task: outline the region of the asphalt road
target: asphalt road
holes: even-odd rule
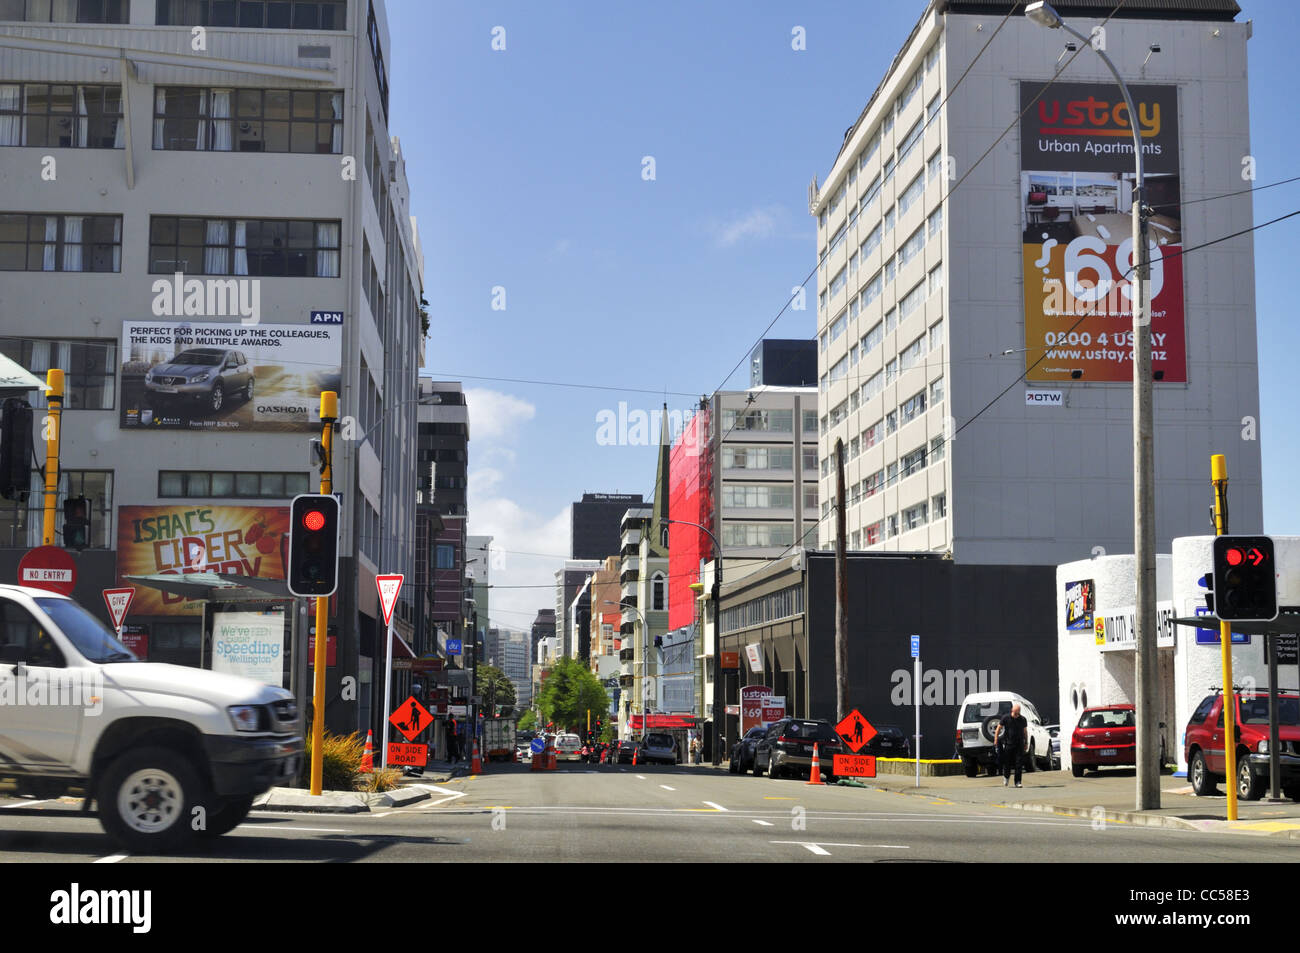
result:
[[[72,803],[0,800],[0,863],[281,862],[649,862],[718,861],[734,863],[1023,862],[1183,863],[1289,861],[1300,855],[1293,841],[1259,836],[1145,828],[982,805],[956,803],[937,796],[842,787],[813,787],[799,781],[736,776],[709,768],[571,765],[552,773],[531,773],[525,765],[494,766],[489,774],[433,785],[432,798],[405,808],[354,815],[256,812],[231,834],[164,858],[127,856],[118,851],[93,816],[81,815]]]

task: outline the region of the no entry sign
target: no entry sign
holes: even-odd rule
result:
[[[18,571],[18,584],[43,589],[68,596],[72,595],[76,582],[76,564],[70,554],[59,546],[41,546],[29,550],[20,561]]]

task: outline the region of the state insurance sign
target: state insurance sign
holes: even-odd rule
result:
[[[1115,85],[1059,82],[1021,82],[1021,161],[1020,192],[1024,289],[1026,376],[1028,382],[1132,382],[1132,311],[1134,250],[1131,213],[1135,176],[1132,124],[1136,119],[1144,160],[1146,203],[1154,208],[1147,221],[1150,256],[1149,310],[1152,334],[1152,368],[1164,382],[1186,382],[1181,203],[1177,94],[1175,86],[1137,85],[1130,87],[1138,116],[1133,118]]]

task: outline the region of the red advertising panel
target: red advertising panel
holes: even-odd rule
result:
[[[1131,382],[1133,378],[1132,312],[1134,249],[1131,213],[1135,181],[1132,120],[1114,84],[1057,82],[1045,89],[1043,83],[1021,82],[1021,184],[1026,376],[1028,382]],[[1154,210],[1147,220],[1151,283],[1145,294],[1151,325],[1153,375],[1167,384],[1187,381],[1184,306],[1177,88],[1173,86],[1132,85],[1144,161],[1145,204]]]
[[[336,636],[332,635],[327,635],[326,660],[327,667],[331,667],[336,665]],[[309,667],[314,667],[316,644],[316,636],[313,634],[308,636],[307,663]]]
[[[283,580],[288,540],[289,507],[197,506],[119,506],[117,536],[117,571],[120,585],[131,585],[127,575],[187,574],[205,572]],[[138,586],[132,609],[134,615],[192,614],[200,611],[201,603],[161,592],[149,586]]]
[[[685,523],[692,523],[708,527],[712,518],[710,450],[708,446],[708,410],[703,408],[683,426],[681,435],[670,450],[669,471],[669,516],[685,522],[669,524],[669,629],[676,629],[695,622],[696,595],[689,585],[699,581],[700,560],[709,561],[713,559],[713,545],[708,535]]]
[[[406,766],[425,767],[427,763],[427,746],[422,744],[409,744],[390,742],[388,746],[387,766]]]
[[[786,708],[784,703],[777,705],[771,704],[765,699],[761,709],[762,713],[762,720],[764,724],[771,724],[786,717]]]
[[[772,695],[772,689],[766,686],[759,686],[746,686],[741,689],[740,696],[741,718],[740,729],[742,737],[752,728],[764,724],[763,709],[763,702]]]
[[[121,642],[141,660],[147,660],[149,639],[148,630],[145,626],[128,624],[123,626],[119,638]]]
[[[875,756],[835,754],[833,758],[832,774],[837,777],[876,777]]]

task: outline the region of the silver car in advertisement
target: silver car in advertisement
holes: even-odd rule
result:
[[[247,401],[252,399],[254,388],[253,367],[240,351],[215,347],[194,347],[180,352],[170,361],[151,368],[145,375],[146,396],[150,403],[156,405],[169,401],[192,400],[211,413],[221,412],[233,397],[238,396]]]

